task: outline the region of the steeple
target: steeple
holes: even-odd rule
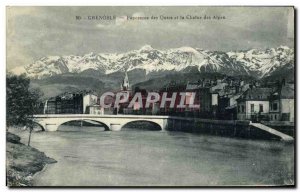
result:
[[[130,86],[128,77],[127,72],[126,70],[125,75],[123,82],[121,86],[121,89],[124,91],[130,90]]]

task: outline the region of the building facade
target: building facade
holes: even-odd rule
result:
[[[82,91],[84,92],[69,93],[65,93],[55,97],[53,97],[47,100],[43,103],[44,108],[42,112],[44,114],[82,114],[87,113],[87,110],[88,106],[95,105],[97,104],[97,100],[98,96],[94,93],[92,92],[88,92]]]
[[[237,101],[237,119],[240,120],[250,120],[255,121],[262,120],[268,120],[270,108],[269,109],[270,103],[269,98],[271,94],[272,90],[272,88],[251,88],[244,92],[241,96]]]
[[[269,118],[270,116],[270,121],[285,121],[294,122],[294,84],[287,84],[283,81],[281,86],[280,86],[278,90],[274,91],[271,95],[270,100],[270,111]]]

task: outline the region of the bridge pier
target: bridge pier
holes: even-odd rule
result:
[[[57,131],[59,125],[55,124],[45,124],[45,127],[44,127],[46,131],[51,131],[49,132],[56,131]]]
[[[167,130],[168,126],[168,119],[163,119],[160,121],[162,121],[160,125],[161,127],[162,132],[163,131]]]
[[[112,123],[111,122],[109,129],[111,131],[121,131],[121,130],[123,126],[122,124]]]

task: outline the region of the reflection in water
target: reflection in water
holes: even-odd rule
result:
[[[34,186],[118,186],[139,185],[145,186],[154,185],[162,185],[166,186],[183,185],[259,185],[292,184],[294,173],[293,157],[294,151],[293,145],[275,141],[258,141],[199,135],[179,132],[145,131],[129,131],[111,132],[99,127],[76,127],[77,132],[65,132],[75,127],[65,126],[60,129],[66,131],[33,133],[32,145],[58,161],[56,164],[47,165],[46,169],[34,176]],[[22,138],[23,142],[27,142],[27,134],[23,134]]]

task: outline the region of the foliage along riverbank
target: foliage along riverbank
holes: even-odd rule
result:
[[[34,174],[42,170],[46,164],[56,163],[57,161],[53,159],[48,157],[42,152],[32,147],[25,145],[20,142],[20,137],[9,132],[7,132],[6,137],[7,142],[6,143],[6,164],[7,186],[11,187],[28,186],[32,185],[31,181]]]

